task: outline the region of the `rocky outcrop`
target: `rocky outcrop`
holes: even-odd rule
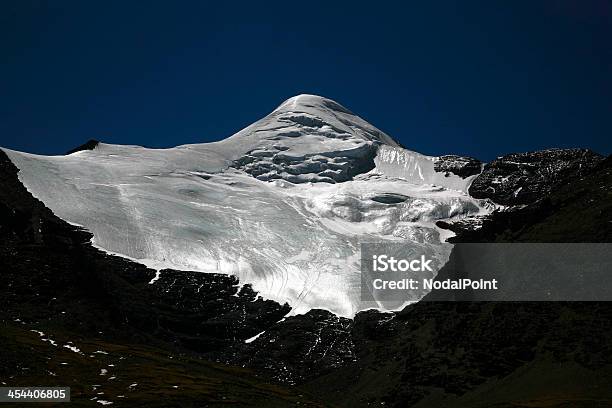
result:
[[[68,155],[81,151],[89,150],[93,150],[98,146],[100,142],[99,141],[94,139],[90,139],[85,143],[77,147],[66,152],[66,155]]]
[[[299,384],[316,378],[342,367],[355,359],[352,328],[353,320],[339,317],[327,311],[321,310],[312,310],[305,314],[293,316],[279,322],[255,338],[243,344],[227,350],[222,356],[217,358],[234,365],[247,366],[267,375],[277,381],[287,384]]]
[[[596,157],[597,164],[588,171],[580,172],[579,176],[568,178],[564,184],[558,185],[549,192],[543,187],[540,199],[519,208],[511,208],[504,211],[496,211],[481,219],[480,228],[470,228],[469,223],[461,221],[451,223],[437,222],[437,226],[454,231],[458,235],[448,240],[453,243],[458,242],[612,242],[612,156],[602,160]]]
[[[482,170],[482,162],[476,159],[469,157],[453,155],[438,156],[434,162],[434,170],[437,172],[443,172],[447,178],[450,174],[454,174],[464,178],[479,174]]]
[[[587,173],[603,160],[603,156],[586,149],[551,149],[533,152],[511,154],[500,157],[485,165],[484,170],[472,183],[469,189],[470,195],[476,198],[489,198],[499,204],[512,206],[532,203],[545,196],[554,189],[565,184],[570,180],[583,175]]]

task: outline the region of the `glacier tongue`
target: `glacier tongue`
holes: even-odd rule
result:
[[[41,156],[5,150],[20,171],[19,177],[30,192],[64,220],[83,226],[94,234],[94,244],[107,251],[123,255],[157,267],[234,274],[244,283],[249,283],[263,296],[292,306],[294,314],[321,307],[348,318],[367,308],[395,309],[403,305],[398,303],[363,302],[360,298],[360,242],[406,242],[440,263],[446,263],[451,248],[434,222],[489,211],[465,193],[471,179],[436,172],[433,167],[435,159],[402,149],[389,137],[335,102],[311,95],[300,95],[286,101],[268,116],[223,141],[164,149],[99,144],[93,151],[82,151],[66,156]]]

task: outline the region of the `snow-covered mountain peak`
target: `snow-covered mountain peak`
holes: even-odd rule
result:
[[[335,101],[321,96],[309,94],[299,94],[286,100],[277,107],[274,111],[306,111],[314,109],[322,111],[327,110],[340,112],[350,114],[354,114],[343,106]]]
[[[234,144],[248,147],[241,156],[235,159],[233,166],[242,170],[261,180],[283,179],[294,183],[309,182],[341,182],[351,179],[354,175],[369,171],[374,167],[374,157],[379,145],[399,146],[392,138],[333,100],[318,96],[303,94],[288,99],[268,115],[232,136],[221,143]]]
[[[443,242],[446,232],[435,226],[438,220],[448,221],[490,211],[464,192],[472,177],[453,173],[455,167],[466,168],[464,158],[445,159],[426,156],[400,148],[389,136],[334,101],[313,95],[299,95],[286,101],[268,115],[230,137],[217,142],[186,145],[168,149],[157,149],[96,143],[93,150],[80,150],[67,156],[41,156],[5,150],[19,170],[19,178],[30,192],[64,220],[83,226],[93,233],[95,245],[107,251],[129,257],[158,269],[168,268],[237,275],[241,283],[250,283],[262,296],[290,304],[296,314],[320,307],[346,317],[371,307],[400,308],[403,303],[368,302],[360,299],[359,248],[361,242],[403,242],[443,264],[450,253],[450,244]]]
[[[331,139],[356,139],[381,144],[398,145],[393,139],[337,102],[324,97],[306,94],[301,94],[286,100],[268,115],[229,138],[242,138],[260,133],[266,133],[270,131],[279,131],[280,136],[295,138],[302,136],[310,137],[321,136]]]

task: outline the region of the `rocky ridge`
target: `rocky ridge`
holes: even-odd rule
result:
[[[604,157],[587,149],[549,149],[534,152],[509,154],[498,158],[485,165],[482,173],[474,179],[469,189],[469,194],[476,198],[488,198],[499,204],[510,206],[532,203],[545,196],[556,188],[576,178],[581,177],[588,173],[604,159]]]

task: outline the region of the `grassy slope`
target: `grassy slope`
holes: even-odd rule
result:
[[[31,325],[2,322],[0,328],[0,343],[3,347],[0,364],[5,366],[15,365],[14,375],[0,378],[0,381],[12,386],[71,386],[72,406],[101,406],[96,400],[112,401],[116,406],[169,407],[286,407],[290,406],[313,407],[325,406],[298,389],[275,385],[257,377],[247,369],[212,363],[200,359],[193,355],[174,353],[164,349],[140,344],[112,343],[100,338],[83,338],[78,335],[51,329],[47,333],[45,328],[39,326],[44,336],[32,331]],[[81,351],[76,352],[64,347],[69,341]],[[56,346],[42,339],[52,339]]]

